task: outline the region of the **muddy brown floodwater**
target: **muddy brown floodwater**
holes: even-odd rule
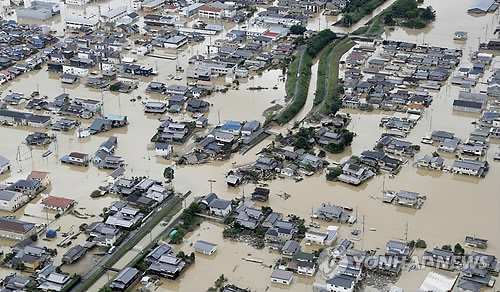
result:
[[[487,159],[491,167],[485,179],[414,168],[412,158],[393,179],[385,176],[385,185],[387,189],[416,191],[428,197],[421,210],[416,210],[382,204],[381,194],[384,177],[380,175],[359,187],[326,181],[324,173],[308,177],[297,183],[289,179],[280,179],[270,182],[271,196],[265,204],[284,214],[294,214],[308,219],[312,209],[326,202],[356,208],[360,222],[352,227],[340,226],[340,238],[347,238],[352,228],[362,228],[361,220],[365,230],[355,248],[383,250],[388,240],[425,239],[429,247],[461,243],[467,234],[489,239],[487,253],[499,255],[500,166],[492,158],[492,154],[498,151],[498,143],[492,141]],[[181,51],[160,50],[160,53],[178,53],[179,59],[174,61],[135,56],[139,63],[159,67],[159,76],[143,78],[139,88],[131,94],[100,93],[82,86],[62,86],[56,74],[51,74],[43,70],[25,75],[0,87],[4,97],[8,91],[19,92],[28,95],[38,87],[42,96],[47,95],[51,99],[64,91],[72,96],[104,100],[104,113],[127,115],[130,123],[127,127],[81,139],[76,138],[74,131],[57,133],[57,142],[45,147],[36,147],[30,150],[23,142],[29,132],[37,131],[48,132],[44,129],[13,127],[0,127],[0,154],[14,162],[12,172],[0,176],[1,182],[12,182],[27,175],[32,170],[51,171],[52,187],[44,192],[77,200],[76,210],[87,215],[89,219],[79,219],[69,213],[52,223],[51,228],[62,228],[54,241],[39,241],[40,245],[54,248],[64,232],[77,231],[80,224],[101,220],[97,215],[117,197],[109,195],[94,200],[88,195],[106,181],[109,171],[98,170],[93,164],[87,168],[60,164],[59,159],[73,150],[93,155],[99,145],[112,135],[118,138],[116,154],[123,157],[127,165],[126,176],[150,176],[161,181],[163,169],[174,162],[155,157],[148,147],[159,123],[158,116],[144,115],[142,103],[129,100],[140,95],[145,99],[163,100],[164,96],[146,94],[144,90],[151,79],[171,84],[185,84],[187,80],[173,81],[165,79],[168,74],[175,74],[175,64],[187,68],[187,60],[192,54],[205,53],[205,45],[221,37],[235,25],[224,24],[224,31],[219,35]],[[163,280],[159,291],[205,291],[224,272],[230,283],[260,291],[312,291],[312,282],[325,283],[319,276],[313,278],[298,276],[291,287],[272,284],[269,279],[271,269],[241,259],[249,256],[262,259],[266,265],[272,265],[279,255],[267,250],[257,250],[243,243],[232,242],[222,238],[223,226],[207,222],[186,237],[186,241],[175,249],[191,253],[193,243],[200,238],[218,244],[218,252],[212,256],[197,255],[196,263],[175,281]],[[468,54],[477,48],[478,38],[492,37],[492,31],[498,23],[498,15],[492,14],[478,17],[467,15],[466,10],[475,1],[426,0],[424,5],[432,5],[437,13],[436,23],[423,30],[397,28],[384,34],[384,38],[464,49],[463,64],[469,64]],[[206,99],[213,104],[208,116],[212,126],[223,120],[264,120],[263,111],[276,104],[284,105],[284,83],[278,79],[282,71],[272,70],[239,84],[239,89],[213,95]],[[231,199],[252,191],[253,185],[228,189],[224,178],[229,170],[254,161],[261,148],[272,142],[269,137],[243,156],[238,154],[228,161],[195,166],[175,166],[174,188],[180,192],[193,191],[188,203],[196,196],[206,195],[210,188],[208,180],[215,179],[213,189],[222,198]],[[451,105],[459,90],[456,86],[446,85],[438,92],[433,92],[434,100],[406,140],[416,143],[430,130],[443,130],[455,132],[463,140],[474,127],[472,123],[479,115],[453,113]],[[357,134],[352,145],[343,154],[327,155],[329,162],[340,162],[367,149],[372,148],[384,130],[378,126],[381,116],[406,116],[400,113],[382,112],[361,113],[357,111],[345,110],[353,116],[349,128]],[[60,18],[66,15],[97,14],[97,5],[90,4],[84,7],[69,7],[62,5],[62,15],[45,24],[54,25],[59,35],[63,34]],[[410,272],[405,271],[396,284],[408,291],[416,291],[429,269]],[[39,197],[13,214],[16,218],[36,223],[47,223],[45,212],[37,212],[37,217],[24,215],[25,209],[34,210],[41,207]],[[63,267],[64,271],[85,273],[99,257],[92,252],[75,264]],[[317,63],[315,59],[308,98],[305,107],[294,120],[302,120],[311,108],[316,83]],[[151,238],[144,238],[135,248],[114,266],[123,268]],[[337,17],[321,16],[311,20],[308,28],[331,26]],[[453,33],[458,30],[469,31],[469,41],[462,43],[453,41]],[[100,278],[91,289],[96,290],[115,274],[111,273]],[[117,7],[128,1],[103,1],[103,7]],[[420,152],[429,154],[436,150],[436,146],[422,145]],[[54,264],[59,264],[67,248],[59,248]],[[0,239],[1,247],[13,246],[16,242]],[[251,91],[246,88],[258,86],[270,88],[260,91]],[[453,162],[453,155],[443,155],[448,166]],[[81,234],[72,244],[83,243],[86,238]],[[40,155],[49,148],[54,154],[44,158]],[[157,226],[151,232],[153,236],[161,232],[162,226]],[[278,195],[286,192],[292,196],[285,201]],[[311,251],[320,247],[303,245],[304,250]],[[12,271],[0,268],[0,277]],[[323,231],[329,224],[319,222]],[[82,120],[83,125],[90,125],[90,120]],[[379,11],[393,2],[388,1]],[[11,213],[0,212],[3,217]],[[345,30],[333,27],[336,32]],[[290,124],[278,130],[284,131]],[[270,89],[277,84],[278,90]],[[21,158],[16,162],[18,152]]]

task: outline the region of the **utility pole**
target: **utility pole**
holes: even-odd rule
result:
[[[210,193],[213,193],[213,183],[217,181],[213,179],[209,179],[208,181],[210,184]]]
[[[406,222],[405,235],[405,240],[407,243],[408,239],[408,221]]]

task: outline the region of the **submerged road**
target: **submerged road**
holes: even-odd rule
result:
[[[149,222],[159,215],[159,212],[168,206],[175,196],[171,196],[152,212],[138,229],[131,231],[125,240],[118,246],[116,248],[114,252],[110,254],[106,254],[86,275],[82,277],[80,282],[71,289],[71,291],[81,291],[83,285],[90,279],[95,275],[99,273],[104,274],[104,270],[103,269],[113,256],[118,252],[122,250],[127,243],[131,240],[135,240],[139,241],[143,238],[135,238],[138,232],[144,229]],[[178,220],[174,220],[175,225]],[[129,250],[133,248],[132,245]],[[176,226],[171,224],[170,224],[172,226]]]

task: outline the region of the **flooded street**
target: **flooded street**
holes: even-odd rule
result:
[[[206,54],[206,47],[237,26],[224,23],[224,30],[218,35],[179,51],[158,49],[157,54],[178,54],[178,61],[138,56],[129,52],[127,56],[137,58],[138,64],[158,67],[159,75],[147,78],[141,77],[139,88],[128,95],[87,89],[82,82],[78,85],[61,85],[59,75],[42,70],[26,74],[0,87],[2,98],[11,92],[28,94],[37,89],[50,100],[64,92],[74,97],[104,100],[103,114],[127,115],[129,126],[81,139],[76,137],[75,131],[61,132],[29,127],[0,127],[0,154],[12,161],[12,171],[0,175],[0,183],[8,183],[25,178],[33,170],[50,172],[51,186],[29,204],[13,213],[0,211],[0,216],[14,215],[18,219],[39,224],[51,222],[56,214],[40,210],[42,197],[48,194],[72,199],[77,202],[74,209],[86,216],[84,220],[68,212],[51,224],[49,229],[61,228],[54,240],[39,240],[38,245],[53,248],[63,239],[61,233],[78,232],[79,225],[103,220],[99,215],[103,209],[120,198],[111,194],[94,200],[89,194],[106,182],[110,171],[98,169],[95,165],[85,167],[63,164],[58,159],[74,151],[88,153],[91,158],[101,144],[111,136],[117,137],[118,143],[115,154],[122,157],[126,164],[125,177],[147,176],[163,182],[163,171],[166,166],[173,166],[175,170],[173,185],[178,193],[193,191],[186,204],[210,191],[210,180],[214,180],[213,190],[220,198],[233,199],[252,192],[254,184],[232,188],[227,186],[225,177],[229,170],[254,162],[261,149],[272,142],[272,138],[267,138],[243,156],[237,153],[229,160],[194,166],[175,166],[174,161],[155,156],[150,140],[157,131],[160,116],[144,115],[142,101],[163,99],[167,96],[145,93],[149,81],[186,85],[187,81],[184,72],[180,81],[166,80],[169,74],[176,75],[175,66],[187,67],[189,58],[194,54]],[[463,242],[466,234],[489,239],[486,253],[500,256],[500,165],[492,159],[500,143],[492,139],[487,159],[491,167],[484,179],[413,167],[412,158],[393,179],[380,174],[359,187],[326,181],[325,173],[317,174],[298,182],[288,178],[266,182],[271,190],[269,201],[258,205],[271,206],[275,212],[298,215],[309,222],[312,209],[326,203],[354,208],[359,220],[354,226],[341,225],[339,239],[348,238],[352,229],[362,229],[361,239],[353,248],[383,251],[388,240],[426,240],[428,248]],[[204,240],[216,243],[219,250],[212,256],[196,255],[196,262],[175,281],[163,280],[157,291],[206,291],[222,273],[229,278],[229,283],[259,291],[312,291],[313,282],[324,283],[321,277],[296,276],[292,286],[270,284],[271,269],[242,259],[248,257],[263,259],[265,266],[274,265],[280,254],[264,249],[258,250],[242,242],[234,242],[222,238],[223,225],[205,221],[199,228],[186,236],[183,244],[174,247],[175,252],[192,253],[194,241]],[[492,37],[499,20],[498,13],[476,17],[466,13],[475,0],[425,0],[424,6],[431,5],[437,12],[437,20],[424,30],[397,28],[384,34],[382,38],[464,49],[462,65],[470,65],[469,54],[477,49],[478,42],[484,42]],[[217,92],[204,99],[212,105],[207,115],[211,127],[226,120],[246,121],[255,119],[264,122],[263,112],[272,106],[285,104],[285,84],[280,78],[282,70],[269,70],[248,80],[241,79],[237,90],[232,88],[226,93]],[[473,129],[477,114],[459,114],[452,110],[452,103],[460,89],[456,86],[447,85],[432,93],[434,99],[406,140],[422,145],[419,154],[430,154],[436,150],[436,146],[420,144],[421,138],[432,129],[452,132],[464,140]],[[354,110],[341,110],[353,117],[348,129],[357,134],[351,146],[340,154],[327,154],[328,161],[338,163],[373,147],[385,129],[378,126],[384,116],[408,116],[401,113],[375,111],[367,113]],[[382,185],[387,189],[412,191],[427,196],[423,208],[416,210],[382,203]],[[98,15],[98,4],[90,4],[83,7],[61,5],[61,15],[45,23],[64,35],[61,19],[68,15]],[[314,59],[308,97],[304,107],[290,123],[274,130],[284,133],[297,121],[303,120],[312,108],[316,85],[318,60]],[[76,263],[61,267],[64,272],[85,274],[100,258],[101,250],[94,249]],[[155,237],[166,228],[158,225],[113,267],[121,270]],[[404,271],[396,284],[408,291],[416,291],[430,269],[409,272]],[[23,143],[27,135],[36,131],[56,134],[57,141],[47,146],[30,148]],[[329,27],[338,33],[347,29],[331,26],[338,17],[322,15],[309,21],[307,28],[314,29]],[[96,291],[117,273],[110,271],[94,284],[89,291]],[[453,41],[453,33],[459,30],[468,31],[469,38],[466,43]],[[101,2],[101,7],[128,5],[127,1],[114,0]],[[59,248],[54,265],[61,264],[62,255],[70,248]],[[0,239],[4,251],[18,242]],[[71,246],[85,243],[86,235],[80,234]],[[378,13],[394,2],[389,0],[373,12]],[[455,156],[443,155],[446,165],[451,165]],[[0,278],[10,274],[13,270],[0,268]],[[192,119],[185,115],[173,114],[173,120]],[[320,246],[307,246],[302,242],[302,250],[313,251]],[[174,150],[192,147],[192,141],[187,145],[175,145]],[[318,221],[323,232],[331,224]],[[356,24],[355,29],[369,20],[368,16]],[[224,80],[217,80],[216,87],[224,88]],[[80,120],[83,126],[89,126],[92,120]],[[50,149],[53,154],[44,158],[41,154]],[[292,195],[286,201],[280,195],[284,193]],[[486,85],[480,84],[476,90],[486,90]],[[261,90],[247,90],[258,86],[266,88]],[[141,101],[130,102],[141,95]]]

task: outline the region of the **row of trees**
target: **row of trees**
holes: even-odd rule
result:
[[[301,65],[298,69],[299,73],[300,73],[298,83],[298,91],[294,93],[295,87],[295,83],[291,84],[288,81],[287,84],[290,87],[286,90],[291,94],[295,94],[295,98],[291,104],[280,114],[277,120],[279,124],[284,124],[288,122],[295,117],[298,113],[303,107],[306,101],[311,77],[312,57],[306,53],[304,53]],[[297,76],[294,77],[297,78]]]
[[[307,42],[307,46],[303,55],[300,68],[298,68],[299,76],[295,75],[292,76],[292,70],[289,71],[287,83],[287,94],[290,95],[295,94],[295,100],[281,113],[277,119],[278,123],[283,124],[288,122],[299,113],[305,104],[307,98],[311,75],[312,59],[329,43],[337,37],[329,28],[318,33],[318,35],[311,37]],[[299,78],[298,83],[298,91],[294,93],[296,78]],[[302,28],[297,27],[293,29],[297,31],[302,31]],[[295,82],[290,82],[291,80],[295,80]]]
[[[314,58],[325,46],[336,38],[336,34],[329,29],[325,29],[320,32],[315,36],[311,37],[307,42],[307,49],[306,53],[310,55],[310,56]]]

